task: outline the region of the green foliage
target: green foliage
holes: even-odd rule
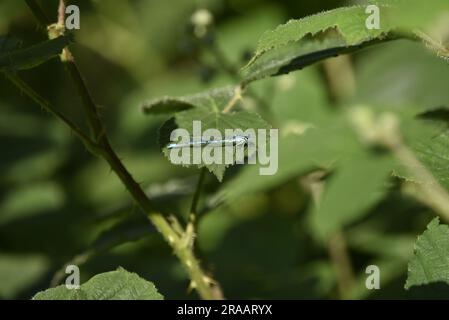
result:
[[[331,236],[336,232],[344,228],[348,223],[352,223],[358,220],[383,198],[384,198],[387,191],[387,179],[390,175],[393,163],[393,159],[388,156],[375,156],[363,154],[343,162],[339,167],[328,183],[319,202],[314,209],[312,213],[312,222],[316,230],[318,235],[326,238]]]
[[[252,58],[243,69],[242,73],[246,83],[270,76],[285,74],[305,67],[322,60],[340,55],[359,51],[363,48],[384,42],[402,38],[409,39],[415,38],[421,40],[425,45],[439,56],[446,59],[449,57],[449,53],[442,42],[435,40],[444,35],[443,31],[434,28],[430,36],[426,33],[429,25],[436,19],[442,19],[441,12],[448,9],[447,2],[435,0],[429,7],[420,1],[406,2],[376,1],[379,9],[380,28],[368,29],[366,23],[368,17],[367,6],[344,7],[316,14],[297,20],[291,20],[271,31],[265,32],[260,39],[256,50]]]
[[[293,176],[306,174],[308,172],[319,169],[331,169],[338,163],[339,159],[348,157],[351,153],[359,151],[357,142],[351,131],[348,127],[348,123],[341,119],[336,119],[335,123],[326,128],[305,128],[306,132],[298,136],[293,134],[280,139],[279,144],[279,168],[277,173],[272,176],[263,176],[259,175],[258,166],[251,166],[244,169],[241,174],[228,182],[223,190],[223,195],[230,200],[247,194],[271,189],[288,181]]]
[[[419,236],[415,244],[414,251],[414,255],[410,261],[408,267],[408,276],[405,288],[409,289],[413,286],[417,286],[439,282],[446,282],[449,286],[449,227],[446,225],[441,225],[438,218],[434,218],[428,225],[426,230],[423,234]]]
[[[433,174],[438,179],[441,184],[447,188],[449,188],[449,177],[446,169],[449,164],[448,144],[449,134],[446,132],[444,132],[424,141],[420,141],[415,144],[414,147],[418,156],[421,161]],[[420,181],[421,183],[425,183],[425,181]]]
[[[49,289],[45,291],[37,293],[32,300],[160,300],[164,298],[157,290],[153,284],[141,278],[136,273],[131,273],[122,268],[120,268],[114,271],[103,273],[95,276],[85,283],[81,285],[79,289],[69,289],[64,285]]]
[[[255,56],[249,64],[253,63],[253,61],[270,50],[284,46],[291,42],[299,41],[309,34],[313,37],[319,33],[327,31],[329,29],[335,28],[345,42],[347,46],[359,44],[366,41],[380,37],[385,34],[388,34],[391,30],[388,24],[383,24],[381,28],[369,30],[365,24],[367,17],[365,6],[356,7],[340,8],[310,16],[299,20],[292,20],[285,24],[278,27],[273,31],[269,31],[264,34],[259,41]],[[381,9],[386,10],[382,6]]]
[[[434,219],[413,247],[414,240],[434,214],[447,219],[448,167],[449,71],[448,56],[448,0],[346,1],[336,8],[334,1],[200,1],[154,2],[142,0],[111,5],[98,1],[83,8],[82,29],[76,32],[80,46],[73,46],[74,57],[100,113],[100,119],[121,162],[137,183],[125,186],[102,159],[91,158],[71,132],[46,114],[32,108],[26,92],[15,90],[5,78],[0,76],[0,171],[0,298],[29,298],[38,291],[60,283],[65,274],[62,266],[73,263],[80,267],[83,280],[91,278],[76,291],[59,286],[37,293],[34,299],[163,299],[149,279],[153,280],[167,298],[196,299],[196,291],[185,290],[193,275],[181,267],[189,264],[174,253],[170,237],[162,237],[126,191],[141,187],[163,222],[167,221],[184,248],[198,246],[204,271],[222,286],[225,298],[315,298],[324,299],[340,297],[338,261],[328,241],[340,234],[348,247],[344,249],[353,270],[353,286],[343,288],[351,298],[407,298],[414,289],[405,292],[403,283],[409,266],[406,288],[435,290],[431,284],[448,282],[448,227]],[[0,34],[11,32],[26,43],[38,43],[23,50],[15,36],[0,37],[0,71],[22,78],[84,132],[89,133],[81,104],[87,97],[78,97],[58,63],[43,63],[59,55],[73,41],[70,36],[44,41],[23,11],[23,6],[10,2],[0,4]],[[278,171],[272,176],[259,175],[260,165],[208,165],[203,185],[195,186],[203,163],[185,168],[167,162],[170,133],[178,127],[191,132],[194,120],[202,121],[202,130],[217,129],[224,135],[226,129],[279,129]],[[190,16],[199,7],[208,8],[215,20],[200,33]],[[366,290],[366,265],[377,264],[381,271],[381,290]],[[366,29],[366,3],[380,4],[381,29]],[[195,188],[199,193],[195,230],[184,233]],[[435,205],[435,194],[431,192],[438,184],[442,186],[443,206]],[[351,116],[360,107],[367,111],[355,128]],[[99,270],[110,270],[124,264],[138,274],[121,270],[98,274]],[[56,12],[57,1],[44,2],[46,12]],[[409,162],[398,156],[398,150],[406,151]],[[421,193],[408,192],[411,184]],[[424,170],[430,175],[416,175]]]
[[[383,18],[381,28],[369,30],[365,23],[367,16],[365,6],[355,6],[353,7],[341,8],[317,14],[298,20],[292,20],[285,24],[278,27],[274,30],[265,32],[259,41],[255,54],[243,71],[247,82],[268,76],[283,74],[309,65],[321,60],[341,54],[359,50],[364,46],[392,39],[393,27],[388,18]],[[381,6],[381,17],[387,17],[387,8]],[[261,60],[263,56],[268,56]]]
[[[142,107],[143,111],[147,114],[157,114],[164,113],[168,114],[194,108],[195,107],[206,109],[206,112],[213,112],[217,113],[222,111],[223,107],[233,98],[235,91],[235,87],[226,87],[206,92],[184,97],[179,97],[175,98],[171,97],[165,97],[144,103]]]

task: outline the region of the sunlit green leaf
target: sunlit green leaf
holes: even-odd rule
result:
[[[165,99],[153,102],[147,105],[147,110],[161,110],[165,108],[168,112],[179,111],[179,105],[191,107],[187,110],[175,113],[174,117],[174,121],[169,121],[160,129],[160,143],[165,155],[169,157],[170,151],[165,148],[169,141],[171,131],[176,128],[186,129],[193,136],[193,121],[201,121],[201,133],[208,129],[217,129],[224,139],[226,129],[240,129],[245,132],[248,129],[254,129],[257,134],[257,129],[269,129],[270,125],[261,118],[258,114],[246,111],[233,111],[238,109],[238,99],[233,101],[236,97],[236,87],[226,87],[186,97]],[[219,181],[223,180],[224,173],[229,164],[211,164],[205,164],[202,160],[198,168],[206,167],[216,176]],[[236,105],[230,113],[223,110],[231,103],[236,103]],[[224,149],[222,154],[224,158]]]
[[[439,219],[435,217],[429,224],[426,231],[419,237],[415,244],[414,252],[414,256],[409,263],[407,280],[405,286],[407,289],[411,287],[439,282],[444,282],[449,284],[449,227],[443,224],[439,224]]]
[[[141,278],[136,273],[131,273],[122,268],[120,268],[115,271],[103,273],[95,276],[85,283],[81,285],[79,289],[69,289],[64,285],[59,286],[36,294],[33,298],[35,300],[160,300],[164,298],[157,290],[153,284]]]
[[[387,18],[383,18],[380,29],[368,29],[365,24],[369,14],[365,13],[366,5],[340,8],[310,16],[297,20],[291,20],[286,24],[278,26],[275,30],[265,32],[259,41],[258,47],[253,57],[243,71],[247,82],[268,76],[287,73],[293,70],[300,69],[313,63],[336,55],[353,51],[373,43],[394,39],[392,26]],[[382,17],[387,16],[386,7],[380,7]],[[269,52],[270,54],[262,60],[260,59]]]

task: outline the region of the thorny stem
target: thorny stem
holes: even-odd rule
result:
[[[179,234],[160,213],[154,212],[152,204],[141,188],[135,181],[127,170],[123,165],[111,147],[106,144],[100,144],[88,143],[86,146],[89,151],[95,155],[101,155],[110,165],[112,169],[119,177],[141,209],[146,213],[148,218],[174,250],[175,254],[181,261],[186,268],[192,281],[191,286],[197,289],[200,295],[204,299],[221,299],[222,295],[214,281],[205,275],[193,253],[192,245],[186,245],[184,234]],[[43,99],[19,78],[6,74],[9,79],[30,98],[46,110],[53,110],[54,108],[45,103]],[[72,124],[68,121],[64,120],[65,118],[58,113],[50,112],[53,114],[67,125],[73,130]],[[77,136],[85,142],[91,140],[88,138],[82,138],[82,134]],[[92,146],[94,146],[95,151],[93,151]]]
[[[194,241],[195,233],[194,228],[195,230],[195,224],[197,220],[198,208],[198,204],[202,188],[207,171],[206,167],[200,170],[200,173],[195,191],[193,197],[190,209],[187,226],[185,232],[184,237],[187,246],[191,245],[189,243]]]
[[[101,152],[93,154],[102,156],[108,163],[120,179],[141,209],[145,212],[148,218],[173,249],[175,254],[180,260],[186,269],[191,279],[191,287],[196,289],[203,299],[222,299],[223,297],[218,285],[210,278],[205,273],[200,266],[199,262],[194,255],[191,241],[186,245],[185,234],[179,234],[170,224],[164,216],[154,211],[153,205],[140,186],[134,179],[123,164],[111,146],[105,131],[95,103],[68,48],[65,48],[61,57],[81,97],[86,115],[92,134],[95,140],[94,144]],[[45,100],[37,99],[38,95],[27,86],[23,82],[13,78],[13,83],[32,99],[42,107],[50,111],[55,110]],[[46,28],[49,24],[48,18],[38,4],[33,0],[25,0],[27,4],[42,27]],[[51,112],[65,123],[85,142],[84,135],[81,135],[65,117],[58,113]],[[60,0],[60,4],[59,13],[64,5],[64,1]],[[61,18],[59,15],[58,19],[61,24]]]
[[[44,98],[37,93],[20,78],[15,74],[8,72],[4,72],[5,77],[18,87],[28,96],[35,102],[43,108],[43,109],[59,119],[66,124],[85,145],[89,149],[95,149],[95,143],[75,124],[61,113],[55,108]]]

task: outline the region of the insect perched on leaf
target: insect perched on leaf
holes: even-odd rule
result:
[[[230,138],[220,139],[216,140],[212,139],[207,139],[192,137],[189,142],[185,143],[172,143],[167,146],[167,149],[175,149],[195,147],[209,146],[216,147],[233,146],[237,146],[248,145],[249,141],[249,136],[243,136],[237,135],[239,136],[234,136]]]

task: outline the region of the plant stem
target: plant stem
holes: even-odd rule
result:
[[[81,75],[77,66],[69,50],[66,47],[65,52],[66,60],[64,61],[64,65],[69,74],[73,81],[76,86],[77,90],[81,97],[83,103],[82,104],[84,107],[84,111],[87,117],[88,122],[91,133],[95,140],[98,141],[104,133],[104,128],[98,113],[98,109],[93,100],[88,89],[84,80]],[[108,140],[103,138],[104,142]]]
[[[195,215],[197,214],[198,204],[199,199],[204,181],[207,170],[206,168],[202,168],[200,172],[199,178],[197,184],[192,201],[189,214],[191,215]]]
[[[195,257],[191,245],[185,245],[184,235],[177,233],[164,217],[161,214],[154,212],[152,204],[139,185],[135,181],[119,159],[109,144],[96,145],[91,142],[95,149],[101,152],[92,152],[92,148],[87,148],[95,155],[101,155],[110,165],[112,169],[118,176],[141,209],[146,213],[148,218],[174,250],[175,255],[179,258],[188,272],[192,282],[192,286],[198,290],[198,292],[203,299],[221,299],[222,297],[217,285],[213,286],[215,282],[207,276],[201,268],[198,261]],[[9,74],[6,76],[21,90],[30,98],[46,110],[55,110],[55,108],[48,103],[19,78],[17,76],[13,77]],[[70,121],[64,120],[65,116],[49,111],[65,123],[73,130],[73,126]],[[81,138],[85,135],[82,132],[78,137],[84,141],[90,141],[89,137]],[[78,134],[79,131],[73,131]]]
[[[150,200],[123,164],[111,146],[97,108],[76,64],[74,59],[68,48],[63,51],[62,59],[81,97],[88,122],[97,147],[102,151],[100,154],[108,163],[125,186],[128,191],[139,206],[173,249],[175,254],[180,260],[186,269],[191,279],[191,287],[196,289],[203,299],[221,299],[222,295],[218,286],[214,286],[215,282],[207,276],[200,266],[198,261],[193,254],[193,249],[191,245],[185,245],[184,234],[178,234],[165,218],[160,213],[156,213]],[[32,0],[26,0],[26,2],[33,13],[42,26],[47,27],[43,24],[48,22],[43,19],[45,14],[36,2]],[[20,82],[15,82],[16,85],[32,98],[34,97],[22,87]],[[40,100],[32,99],[43,107],[49,107],[46,105],[42,105]],[[65,5],[61,0],[61,6]]]
[[[34,16],[38,21],[40,26],[45,29],[47,26],[51,24],[51,21],[39,5],[35,0],[25,0],[26,3],[32,12]]]
[[[44,110],[48,112],[66,124],[85,145],[89,149],[95,149],[95,142],[90,139],[79,127],[66,117],[55,108],[45,99],[38,94],[29,86],[16,75],[12,73],[8,72],[4,72],[5,77],[18,87],[28,96],[36,103],[41,106]]]

